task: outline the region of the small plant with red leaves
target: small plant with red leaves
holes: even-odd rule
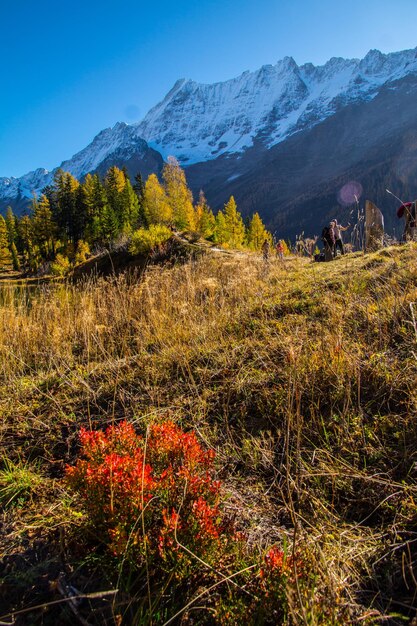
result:
[[[279,578],[289,579],[292,583],[297,578],[302,577],[303,567],[303,563],[298,556],[288,555],[282,550],[275,546],[270,548],[264,557],[264,565],[260,568],[259,575],[261,580],[269,582],[274,579]]]
[[[81,457],[74,467],[68,467],[66,471],[67,481],[70,487],[81,495],[85,509],[94,525],[95,532],[108,544],[116,556],[133,554],[136,561],[158,559],[169,568],[177,566],[179,561],[188,566],[191,562],[188,554],[195,553],[201,558],[209,558],[219,547],[224,528],[219,507],[220,495],[220,483],[213,478],[213,451],[203,449],[194,432],[185,432],[171,421],[151,425],[146,438],[138,435],[131,424],[125,422],[109,427],[104,431],[90,431],[82,428],[80,433]]]

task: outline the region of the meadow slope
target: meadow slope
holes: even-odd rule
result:
[[[149,266],[140,281],[117,278],[88,280],[81,284],[45,285],[29,296],[25,291],[4,290],[0,315],[0,442],[3,460],[0,472],[1,534],[0,622],[18,624],[163,624],[180,611],[174,623],[193,624],[214,623],[357,624],[405,624],[416,616],[417,464],[417,327],[414,304],[417,300],[417,245],[409,244],[366,255],[356,253],[324,265],[293,257],[266,265],[256,254],[209,255],[168,267]],[[220,586],[215,569],[204,577],[205,565],[180,587],[169,576],[154,600],[141,579],[145,574],[117,567],[91,531],[81,500],[69,490],[64,478],[65,464],[74,464],[79,454],[79,427],[100,428],[127,418],[142,433],[150,423],[166,418],[196,433],[200,443],[215,450],[216,477],[222,481],[223,510],[244,539],[246,551],[261,561],[274,544],[304,562],[302,574],[285,578],[278,600],[283,611],[261,616],[255,605],[255,568],[238,580],[239,591],[226,581]],[[231,576],[236,563],[225,559],[220,577]],[[93,594],[79,601],[70,600],[74,595]],[[204,591],[218,584],[212,594]]]

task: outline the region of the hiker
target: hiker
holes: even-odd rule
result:
[[[397,210],[397,217],[400,218],[405,217],[405,224],[403,236],[402,238],[404,242],[411,240],[415,240],[416,236],[416,229],[417,199],[416,201],[403,203]]]
[[[333,221],[328,225],[323,228],[321,238],[324,245],[325,260],[328,261],[332,260],[334,257],[335,235],[334,229],[334,225]]]
[[[283,261],[284,257],[284,248],[282,240],[278,240],[278,242],[276,245],[276,252],[280,261]]]
[[[266,238],[262,246],[262,250],[263,260],[266,262],[270,261],[269,260],[270,248],[270,244],[268,240]]]
[[[337,250],[340,249],[341,254],[344,255],[345,253],[342,238],[341,233],[345,231],[349,228],[350,224],[349,224],[345,227],[338,223],[336,219],[333,220],[334,230],[334,236],[335,240],[334,247],[334,256],[338,255],[337,254]]]

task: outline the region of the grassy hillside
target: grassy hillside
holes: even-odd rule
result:
[[[127,281],[123,276],[71,285],[49,285],[34,293],[7,291],[0,309],[0,439],[3,460],[0,475],[0,498],[2,507],[0,621],[15,624],[280,624],[407,624],[415,615],[417,584],[415,568],[417,529],[417,327],[413,304],[417,299],[417,247],[413,243],[367,255],[351,255],[327,264],[314,264],[304,259],[289,259],[266,266],[257,255],[210,255],[169,268],[149,267],[141,281]],[[221,481],[221,512],[234,542],[225,539],[217,554],[198,560],[191,549],[175,544],[179,563],[187,555],[187,572],[183,572],[176,562],[161,569],[147,558],[139,568],[131,555],[115,559],[89,517],[87,504],[64,480],[66,464],[74,465],[80,453],[79,428],[100,429],[127,419],[139,433],[148,433],[148,426],[169,419],[186,431],[193,430],[204,449],[215,449],[215,477]],[[284,565],[268,571],[271,547],[284,555]]]

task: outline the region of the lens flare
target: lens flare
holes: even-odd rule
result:
[[[125,117],[129,120],[135,120],[135,121],[139,120],[141,112],[139,107],[138,106],[134,104],[129,104],[131,105],[126,106],[124,111],[125,115]]]
[[[341,205],[346,206],[352,205],[359,200],[363,192],[362,186],[359,182],[355,181],[350,181],[341,188],[338,193],[338,201]]]

